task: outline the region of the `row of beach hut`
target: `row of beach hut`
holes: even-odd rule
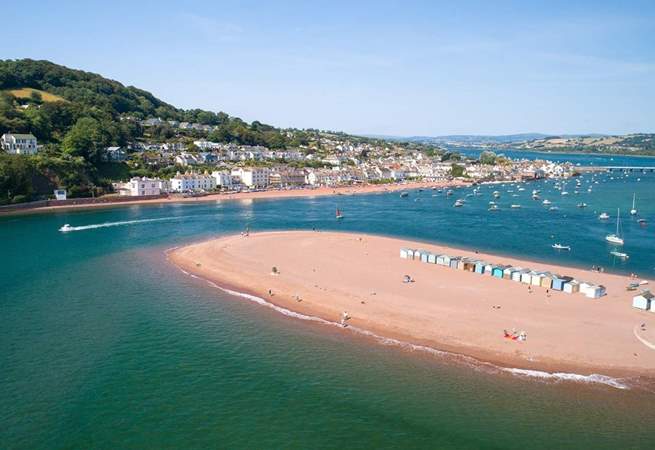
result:
[[[468,271],[473,273],[489,275],[494,277],[522,283],[528,285],[551,289],[571,294],[579,292],[589,298],[599,298],[607,294],[604,286],[580,281],[568,276],[564,276],[545,271],[537,271],[525,268],[506,265],[492,264],[485,261],[464,257],[441,254],[435,254],[425,250],[400,248],[400,257],[404,259],[420,260],[421,262],[449,267],[453,269]]]

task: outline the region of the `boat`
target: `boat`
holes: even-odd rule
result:
[[[545,205],[550,205],[552,202],[547,199],[546,199],[544,200],[543,200],[542,204]]]
[[[557,243],[550,246],[554,249],[559,250],[563,250],[570,251],[571,249],[571,247],[567,245],[564,245]]]
[[[615,251],[611,251],[610,254],[614,256],[618,257],[622,259],[628,259],[629,257],[629,255],[627,253]]]
[[[619,245],[623,245],[625,240],[621,237],[620,232],[620,209],[617,209],[617,220],[616,233],[607,235],[605,239],[609,242],[613,244]]]
[[[495,191],[494,190],[493,195],[495,198],[499,198],[500,197],[500,193],[499,191]]]
[[[456,200],[453,206],[456,207],[462,207],[464,205],[464,201],[460,199]]]
[[[448,190],[446,193],[447,196],[449,196],[453,195],[453,191],[452,190]]]
[[[519,204],[512,204],[511,207],[513,209],[520,209],[521,207],[521,205]]]
[[[605,220],[609,219],[609,215],[605,212],[603,212],[599,215],[599,219],[601,220]]]
[[[578,203],[577,206],[579,208],[584,208],[588,206],[586,203],[582,202],[583,203]]]
[[[555,206],[551,206],[549,209],[549,211],[558,211],[559,209],[559,207]]]
[[[540,198],[538,194],[533,194],[532,196],[533,200],[539,200]]]
[[[646,219],[640,218],[642,219],[638,219],[638,223],[643,226],[645,226],[647,223]]]
[[[73,227],[69,224],[66,224],[59,228],[60,233],[61,232],[68,232],[73,231]]]
[[[632,208],[630,211],[630,214],[634,216],[635,215],[636,215],[638,211],[637,211],[635,203],[636,199],[636,194],[633,193],[633,197]]]
[[[498,211],[499,209],[499,208],[496,204],[492,204],[488,210],[491,211]]]
[[[407,196],[409,195],[408,192],[401,192],[400,195],[401,198],[409,197]]]
[[[336,211],[335,216],[337,220],[341,219],[345,218],[344,217],[343,213],[338,209],[340,208],[336,208]]]

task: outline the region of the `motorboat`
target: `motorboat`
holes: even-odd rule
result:
[[[582,202],[580,203],[578,203],[577,206],[579,208],[586,208],[588,205],[586,203]]]
[[[628,259],[629,257],[629,255],[627,253],[615,251],[611,251],[610,254],[619,258],[624,259]]]
[[[559,250],[563,250],[570,251],[571,249],[571,247],[567,245],[563,245],[559,243],[557,243],[550,246],[554,249]]]
[[[599,219],[602,220],[607,220],[611,217],[605,212],[603,212],[599,215]]]
[[[456,207],[462,207],[464,205],[464,201],[460,199],[456,200],[453,206]]]
[[[642,219],[638,219],[638,223],[643,226],[645,226],[647,223],[646,219],[640,218]]]
[[[493,194],[494,198],[499,198],[500,196],[500,192],[498,191],[494,191]]]
[[[70,224],[66,224],[61,227],[60,227],[58,231],[63,232],[69,232],[74,230],[74,229]]]
[[[521,205],[519,204],[512,204],[511,207],[513,209],[520,209],[521,207]]]
[[[491,211],[499,211],[499,209],[498,205],[494,204],[492,204],[488,210]]]
[[[400,195],[401,198],[409,197],[407,196],[409,195],[408,192],[401,192]]]
[[[552,202],[550,200],[546,199],[544,200],[543,200],[542,204],[545,205],[550,205]]]

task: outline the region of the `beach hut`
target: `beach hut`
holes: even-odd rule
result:
[[[464,268],[465,262],[469,259],[465,258],[463,258],[459,259],[459,260],[456,268],[459,270],[464,270]]]
[[[464,270],[470,272],[475,272],[476,265],[477,261],[473,260],[466,260],[464,264]]]
[[[447,255],[438,255],[437,258],[437,264],[440,265],[445,266],[449,266],[450,262],[450,257]]]
[[[526,284],[531,284],[532,275],[535,273],[532,271],[527,271],[527,270],[521,272],[521,276],[520,279],[521,283]]]
[[[590,283],[584,282],[580,282],[579,291],[582,294],[586,296],[587,294],[587,290],[592,287],[592,284]]]
[[[412,259],[412,261],[415,257],[416,250],[412,249],[406,249],[407,251],[407,259]]]
[[[421,251],[420,256],[420,258],[421,262],[426,263],[428,263],[429,255],[430,257],[431,253],[426,251]]]
[[[541,283],[545,273],[539,272],[535,273],[533,273],[531,279],[531,285],[537,287],[541,286]]]
[[[563,291],[566,293],[571,294],[576,293],[580,291],[580,283],[573,279],[572,280],[565,282],[563,286]]]
[[[400,251],[400,257],[404,259],[410,259],[409,252],[412,250],[405,248],[401,248]],[[413,255],[413,250],[412,252],[412,257]]]
[[[494,274],[492,274],[493,268],[494,266],[491,264],[487,263],[485,266],[484,271],[484,273],[490,275],[490,276]]]
[[[552,288],[552,283],[554,275],[553,274],[549,272],[545,272],[542,279],[541,280],[541,287],[548,289]]]
[[[511,275],[511,280],[517,282],[521,282],[521,277],[523,273],[527,272],[527,270],[525,269],[519,268],[515,268]]]
[[[557,275],[553,275],[552,280],[552,289],[560,291],[564,291],[564,284],[571,281],[572,277]]]
[[[606,295],[606,289],[604,286],[600,285],[590,285],[585,289],[585,293],[586,297],[591,298],[600,298]]]
[[[481,261],[477,261],[475,264],[475,273],[482,274],[484,273],[485,269],[486,263]]]
[[[437,255],[432,253],[431,252],[428,256],[428,263],[432,264],[436,264],[437,262]]]
[[[632,306],[639,309],[655,311],[655,301],[652,301],[655,297],[650,291],[643,291],[642,293],[634,297],[633,296],[633,301]]]
[[[457,269],[459,264],[459,261],[462,259],[459,257],[451,257],[450,260],[450,268]]]
[[[498,278],[503,278],[503,275],[505,267],[503,266],[494,266],[492,270],[492,276]]]
[[[507,266],[503,271],[503,279],[511,280],[513,271],[515,270],[515,268],[511,266]]]

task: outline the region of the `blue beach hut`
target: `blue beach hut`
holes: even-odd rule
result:
[[[565,283],[572,281],[572,277],[557,275],[553,275],[552,282],[552,289],[560,291],[563,291]]]
[[[475,265],[475,273],[482,274],[484,274],[486,263],[482,261],[477,261]]]
[[[494,266],[492,270],[492,276],[495,277],[499,278],[503,278],[503,275],[505,267],[501,266]]]

